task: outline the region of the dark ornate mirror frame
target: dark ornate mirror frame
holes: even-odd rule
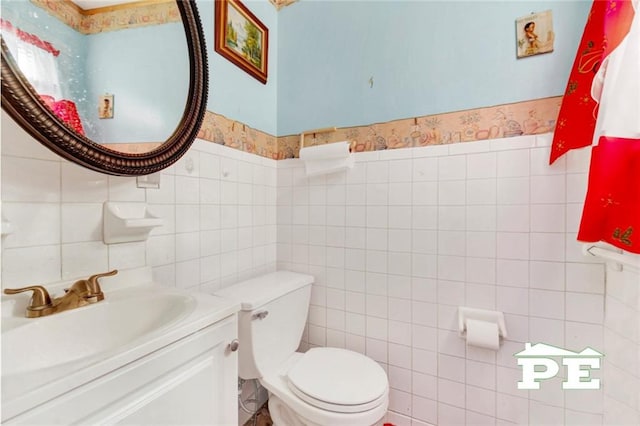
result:
[[[188,149],[196,137],[202,123],[207,106],[208,80],[207,55],[204,36],[198,12],[194,0],[176,0],[185,29],[190,61],[190,84],[184,114],[173,134],[159,147],[146,153],[132,154],[115,151],[92,141],[69,128],[45,105],[33,88],[22,74],[2,41],[1,84],[2,108],[26,131],[49,149],[66,159],[93,170],[111,175],[134,176],[150,174],[168,167],[180,158]]]

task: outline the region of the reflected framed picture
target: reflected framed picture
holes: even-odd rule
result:
[[[101,119],[112,119],[114,116],[114,95],[110,94],[104,94],[99,97],[98,108],[98,117]]]
[[[264,84],[267,82],[268,66],[268,28],[238,0],[216,0],[215,5],[215,51]]]
[[[546,53],[552,52],[554,48],[554,41],[555,37],[553,29],[552,10],[548,10],[543,12],[534,13],[518,18],[516,21],[517,58],[521,58]]]

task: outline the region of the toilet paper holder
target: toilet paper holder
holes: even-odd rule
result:
[[[465,337],[466,333],[466,321],[469,319],[494,323],[498,325],[499,336],[504,339],[508,337],[506,327],[506,325],[503,312],[464,307],[458,307],[458,328],[459,336]]]

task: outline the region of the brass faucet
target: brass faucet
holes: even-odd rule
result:
[[[93,275],[86,279],[76,281],[69,289],[65,289],[65,294],[52,300],[48,292],[44,287],[39,285],[16,289],[5,289],[4,293],[9,295],[29,291],[33,291],[32,297],[26,311],[26,318],[35,318],[50,315],[84,306],[90,304],[98,302],[104,299],[104,294],[101,289],[97,279],[106,276],[111,276],[117,274],[117,269],[109,272]]]

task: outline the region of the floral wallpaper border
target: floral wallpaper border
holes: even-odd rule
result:
[[[352,152],[360,152],[466,142],[552,132],[554,128],[562,100],[562,96],[558,96],[509,104],[431,115],[354,127],[339,128],[334,132],[317,134],[315,138],[310,135],[305,137],[305,146],[318,145],[340,141],[350,141]],[[273,136],[208,110],[199,133],[199,138],[240,150],[276,160],[299,157],[299,134],[279,137]]]
[[[45,10],[75,30],[86,35],[152,25],[158,25],[173,22],[180,22],[181,18],[175,1],[171,0],[158,1],[140,4],[134,6],[114,8],[106,7],[104,11],[84,14],[77,6],[68,0],[29,0],[34,4]],[[269,0],[277,10],[295,3],[298,0]]]
[[[166,0],[162,2],[144,3],[135,7],[115,8],[105,8],[104,12],[92,14],[83,14],[74,4],[67,0],[29,0],[35,5],[45,10],[61,21],[77,31],[85,35],[153,25],[158,25],[173,22],[181,22],[181,17],[175,1]]]
[[[120,143],[106,144],[106,147],[116,150],[120,153],[139,154],[143,154],[151,151],[159,147],[163,144],[160,142],[133,142],[131,143]]]
[[[275,9],[279,10],[284,7],[288,6],[294,3],[299,0],[268,0],[277,8]]]
[[[250,127],[245,124],[228,118],[224,116],[207,110],[198,134],[198,138],[271,159],[280,159],[278,150],[279,138],[256,129]]]

